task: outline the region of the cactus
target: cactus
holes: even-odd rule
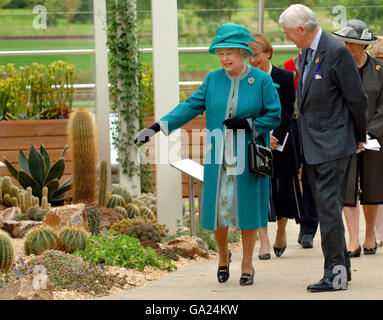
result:
[[[160,233],[156,226],[148,224],[139,224],[132,227],[128,230],[126,234],[132,237],[138,238],[141,241],[147,240],[151,240],[156,242],[160,242],[161,238]]]
[[[65,170],[65,162],[63,158],[67,149],[67,145],[63,150],[59,159],[51,165],[51,163],[48,152],[42,144],[39,151],[33,146],[30,147],[29,152],[29,157],[27,158],[23,151],[19,149],[19,171],[6,159],[3,160],[8,170],[15,179],[19,182],[20,186],[27,190],[30,186],[32,194],[41,200],[44,186],[48,188],[48,197],[47,201],[55,205],[60,205],[64,202],[63,194],[71,188],[70,182],[71,177],[67,178],[60,186],[59,182]],[[34,205],[29,203],[27,207]]]
[[[59,242],[58,237],[55,231],[51,228],[47,226],[37,226],[27,232],[24,238],[24,250],[26,255],[34,254],[39,255],[46,250],[50,249],[57,250],[59,246]]]
[[[72,165],[72,177],[73,201],[76,202],[83,200],[94,201],[96,196],[97,176],[98,147],[96,121],[93,113],[86,108],[80,107],[70,114],[68,126],[68,131],[70,150]]]
[[[23,214],[16,216],[12,219],[15,221],[22,221],[29,220],[29,218],[28,214],[23,213]]]
[[[11,194],[12,186],[12,182],[10,177],[8,176],[4,176],[2,180],[2,193],[3,195],[7,194]]]
[[[124,207],[120,206],[116,206],[112,209],[118,212],[122,215],[123,215],[124,218],[128,218],[128,214],[126,209]]]
[[[27,210],[27,214],[30,220],[34,220],[35,219],[35,215],[41,210],[39,208],[34,206],[35,207],[29,207]]]
[[[107,201],[107,207],[112,209],[117,206],[119,206],[126,207],[126,203],[123,197],[117,194],[111,194]]]
[[[98,235],[99,233],[99,226],[101,218],[100,213],[95,207],[89,206],[87,207],[86,208],[86,215],[90,231],[92,235]]]
[[[130,193],[126,187],[122,186],[116,186],[118,187],[113,187],[111,193],[113,194],[111,195],[116,194],[121,196],[124,198],[126,205],[129,203],[130,203],[134,200],[133,199]]]
[[[145,216],[151,219],[155,220],[156,218],[152,210],[147,207],[141,207],[140,210],[140,214],[141,216]]]
[[[132,219],[138,217],[138,216],[140,212],[139,207],[132,203],[129,203],[126,207],[126,209],[128,217]]]
[[[12,207],[17,207],[18,205],[18,198],[16,197],[11,197],[10,203]]]
[[[72,253],[78,249],[79,248],[85,248],[86,244],[87,235],[85,230],[82,227],[70,225],[63,228],[59,231],[58,235],[60,246],[60,248],[64,250],[67,253]]]
[[[36,221],[43,221],[45,218],[48,212],[49,211],[45,209],[41,209],[35,214],[34,219]]]
[[[6,272],[10,271],[13,265],[14,259],[14,249],[13,245],[12,240],[8,233],[0,229],[0,271],[4,271]]]
[[[31,187],[27,187],[26,202],[26,204],[27,208],[34,206],[33,205],[33,200],[32,189]]]
[[[107,165],[106,161],[102,161],[100,167],[99,189],[98,200],[98,204],[101,206],[105,206],[107,189]]]

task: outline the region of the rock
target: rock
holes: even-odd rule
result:
[[[68,205],[52,208],[47,214],[43,222],[44,225],[48,225],[56,229],[59,229],[64,226],[69,225],[82,225],[85,229],[89,231],[89,229],[86,217],[85,208],[85,204],[81,203],[72,205]]]
[[[32,285],[34,277],[34,275],[32,274],[23,277],[1,289],[0,290],[0,300],[53,300],[54,298],[53,291],[53,287],[51,283],[47,281],[46,289],[34,289]]]
[[[19,215],[21,215],[21,209],[18,207],[10,207],[0,212],[0,228],[4,227],[3,226],[3,222],[6,221],[12,221],[13,218]]]
[[[41,224],[41,222],[35,221],[27,220],[25,221],[4,221],[3,224],[3,229],[9,232],[12,237],[15,238],[23,238],[27,231],[36,226]]]
[[[187,236],[182,236],[172,240],[167,243],[168,246],[180,248],[187,250],[190,253],[194,255],[194,254],[198,254],[200,256],[204,257],[208,257],[209,253],[209,251],[207,245],[201,238],[194,236],[193,237]]]

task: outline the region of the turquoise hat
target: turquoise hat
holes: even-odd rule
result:
[[[245,27],[235,24],[227,23],[220,26],[216,29],[216,36],[213,40],[211,45],[209,48],[209,53],[216,54],[215,50],[219,48],[242,48],[249,51],[251,57],[253,54],[252,50],[247,45],[247,43],[256,41],[251,35],[249,31]]]

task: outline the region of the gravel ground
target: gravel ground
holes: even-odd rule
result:
[[[109,294],[115,294],[123,291],[130,290],[147,285],[163,277],[167,272],[151,266],[146,266],[143,272],[133,269],[129,269],[113,266],[105,266],[106,272],[111,273],[118,273],[126,276],[128,280],[127,283],[123,289],[114,287],[110,290]],[[54,300],[92,300],[103,295],[92,295],[75,291],[61,290],[54,290]],[[213,260],[218,258],[218,254],[214,251],[210,250],[208,258],[201,257],[196,255],[194,259],[187,259],[180,257],[179,261],[172,261],[173,264],[176,265],[179,270],[189,264],[201,262],[202,261]],[[26,263],[29,258],[24,253],[23,239],[13,239],[15,248],[15,256],[17,260],[21,256]],[[228,245],[232,252],[238,252],[242,250],[242,247],[240,242]]]

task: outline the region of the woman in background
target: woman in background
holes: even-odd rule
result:
[[[251,65],[271,75],[275,86],[278,92],[282,109],[280,125],[274,129],[270,136],[270,147],[273,152],[273,157],[274,177],[271,179],[270,198],[269,221],[277,221],[278,228],[273,248],[277,257],[281,257],[287,247],[286,236],[286,226],[289,219],[294,219],[298,224],[303,213],[303,205],[298,178],[299,166],[299,160],[297,154],[296,144],[292,128],[292,122],[294,113],[295,93],[295,89],[293,73],[276,67],[270,63],[273,53],[273,49],[270,40],[263,34],[252,35],[256,41],[249,44],[253,52],[252,56],[247,59]],[[258,230],[261,245],[259,253],[259,259],[270,259],[270,243],[267,231],[267,226]]]

